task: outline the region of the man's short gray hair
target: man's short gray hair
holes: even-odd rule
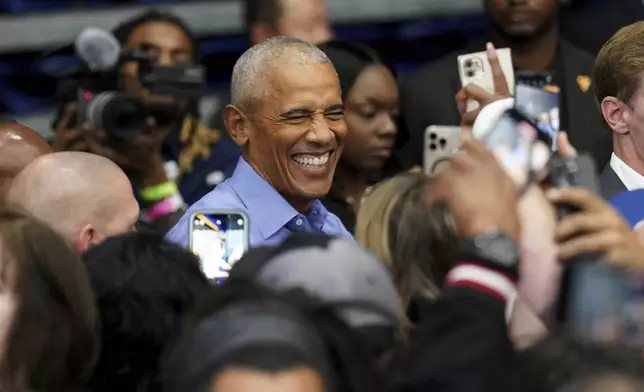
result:
[[[232,104],[243,109],[247,109],[266,95],[266,84],[270,70],[286,64],[310,65],[319,64],[333,64],[324,52],[315,46],[298,39],[289,37],[274,37],[256,45],[247,50],[237,61],[233,70],[231,88],[231,96]]]

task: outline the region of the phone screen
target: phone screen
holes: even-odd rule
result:
[[[515,167],[528,168],[533,143],[537,136],[537,131],[533,125],[528,121],[520,116],[515,112],[511,110],[505,112],[499,119],[496,125],[483,137],[482,141],[487,148],[499,154],[506,167]]]
[[[227,278],[232,267],[243,255],[248,247],[248,226],[247,217],[240,213],[198,213],[193,214],[190,237],[191,250],[199,257],[203,271],[208,278],[219,283]]]
[[[516,74],[515,97],[515,108],[532,121],[540,132],[540,139],[547,143],[550,148],[553,152],[557,150],[557,133],[560,129],[560,89],[556,84],[553,75],[546,73],[525,73],[519,72]]]

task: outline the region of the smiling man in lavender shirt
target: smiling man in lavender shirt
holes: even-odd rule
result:
[[[336,166],[343,149],[344,139],[347,132],[338,76],[328,57],[316,47],[294,38],[276,37],[256,45],[243,54],[234,67],[232,81],[232,103],[224,110],[224,121],[231,136],[243,150],[243,154],[232,177],[221,184],[191,207],[167,236],[171,241],[188,246],[190,216],[194,211],[215,210],[243,210],[248,214],[250,221],[250,247],[279,243],[293,231],[316,232],[334,236],[351,236],[338,218],[326,210],[319,199],[328,193]]]

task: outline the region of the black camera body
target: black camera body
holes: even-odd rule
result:
[[[120,91],[104,89],[105,80],[111,80],[113,89],[115,69],[109,73],[88,75],[82,79],[81,86],[77,91],[77,124],[89,123],[93,127],[104,130],[108,135],[123,139],[130,139],[145,131],[148,126],[148,118],[159,113],[181,112],[180,107],[185,107],[187,103],[199,99],[204,95],[206,88],[206,71],[204,66],[195,64],[158,65],[150,55],[135,53],[122,59],[128,61],[137,61],[139,65],[139,80],[143,87],[149,91],[151,95],[171,97],[171,104],[146,102],[140,97]],[[116,68],[123,62],[119,62]]]

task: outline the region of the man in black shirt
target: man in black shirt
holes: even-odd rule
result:
[[[640,0],[603,0],[584,8],[578,9],[571,9],[562,16],[560,25],[562,34],[574,44],[588,52],[596,55],[607,40],[621,28],[644,19],[644,3]]]
[[[578,49],[560,37],[557,26],[557,0],[484,0],[486,13],[490,22],[490,31],[485,38],[420,70],[401,84],[401,99],[409,140],[400,152],[399,158],[404,168],[418,165],[422,163],[424,130],[431,125],[460,125],[460,117],[453,97],[461,88],[456,59],[457,55],[485,51],[485,41],[493,42],[497,48],[511,47],[515,70],[545,70],[557,73],[562,92],[561,129],[567,131],[572,144],[581,151],[592,153],[600,168],[606,164],[611,152],[610,132],[606,129],[593,97],[591,77],[594,60],[592,56]]]

